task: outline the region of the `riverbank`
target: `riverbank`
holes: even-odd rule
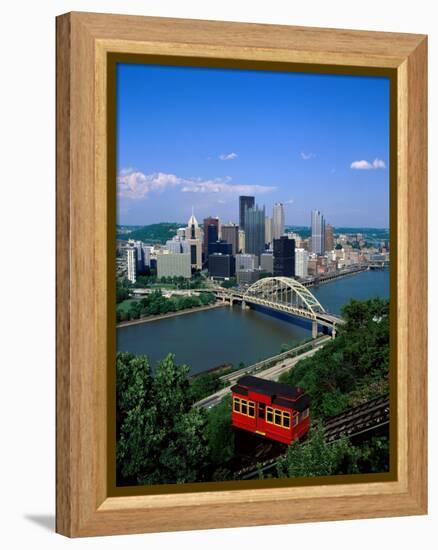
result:
[[[126,321],[121,322],[116,325],[116,328],[121,328],[145,323],[150,322],[177,317],[183,315],[205,311],[222,307],[229,304],[222,302],[215,302],[214,304],[203,306],[195,307],[175,312],[165,313],[167,314],[152,315],[142,318]]]
[[[332,274],[325,276],[324,275],[310,283],[305,283],[303,284],[309,288],[319,287],[320,285],[330,283],[346,277],[350,277],[368,271],[368,266],[362,266],[364,267],[357,268],[347,271]]]

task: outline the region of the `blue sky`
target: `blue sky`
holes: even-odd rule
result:
[[[265,205],[269,214],[275,202],[285,202],[286,224],[309,225],[311,209],[321,209],[329,223],[338,226],[389,227],[389,79],[373,77],[325,75],[125,64],[117,66],[117,220],[119,224],[145,225],[165,221],[187,221],[193,205],[198,221],[209,215],[219,216],[223,222],[238,221],[238,194],[254,195],[258,204]]]

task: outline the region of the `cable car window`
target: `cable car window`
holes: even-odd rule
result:
[[[299,414],[298,413],[294,413],[293,420],[293,426],[296,426],[298,423],[299,418]]]
[[[250,401],[248,403],[248,415],[251,417],[255,417],[255,406],[254,402]]]
[[[258,407],[258,414],[259,418],[265,418],[265,404],[259,404]]]
[[[266,412],[266,421],[272,423],[273,423],[273,409],[271,407],[267,407]]]
[[[242,400],[241,406],[241,410],[242,414],[247,414],[247,402]]]
[[[238,398],[234,398],[234,411],[236,412],[240,412],[240,399]]]
[[[290,426],[290,414],[288,412],[284,412],[283,415],[283,425],[285,428],[289,428]]]
[[[280,410],[275,410],[274,415],[274,421],[276,425],[282,425],[282,414]]]

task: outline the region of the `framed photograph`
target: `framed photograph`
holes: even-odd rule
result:
[[[427,37],[418,35],[69,12],[57,18],[57,532],[71,537],[423,514],[427,507]]]

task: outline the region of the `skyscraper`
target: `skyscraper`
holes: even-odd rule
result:
[[[295,241],[286,236],[282,236],[278,239],[274,239],[274,261],[273,259],[274,276],[295,277]]]
[[[325,233],[325,250],[328,251],[332,251],[334,248],[334,243],[333,226],[330,224],[326,224]]]
[[[185,236],[190,248],[191,262],[192,268],[197,269],[202,269],[202,249],[203,233],[195,217],[193,211],[188,223],[185,232]]]
[[[239,196],[239,228],[241,229],[245,229],[245,210],[251,208],[253,208],[255,204],[255,198],[252,196]]]
[[[308,276],[308,259],[309,255],[307,251],[302,248],[295,248],[295,274],[297,277],[304,278]]]
[[[211,242],[216,242],[219,238],[219,218],[215,217],[208,217],[203,220],[203,233],[204,231],[203,240],[202,251],[205,258],[208,254],[208,244]]]
[[[239,229],[238,235],[239,233],[238,244],[238,251],[242,253],[246,252],[245,251],[245,232],[243,229]]]
[[[234,255],[238,253],[239,249],[239,229],[238,225],[231,223],[222,225],[222,240],[226,241],[232,245],[232,254]]]
[[[284,234],[285,224],[284,207],[282,203],[275,203],[273,207],[272,226],[272,240],[278,239]]]
[[[236,271],[253,270],[255,269],[255,256],[252,254],[237,254],[236,257]]]
[[[311,213],[311,252],[312,252],[318,255],[324,255],[325,251],[325,221],[324,217],[319,210],[313,210]]]
[[[137,250],[135,246],[133,241],[130,241],[130,244],[126,247],[125,251],[126,257],[126,261],[127,277],[130,282],[134,283],[136,282],[137,268]]]
[[[256,204],[254,207],[246,208],[244,217],[245,221],[245,252],[247,253],[254,254],[257,258],[257,262],[258,262],[260,255],[265,249],[265,207],[260,208]]]
[[[272,220],[268,215],[265,219],[265,244],[271,244],[272,242]]]
[[[223,279],[229,278],[235,276],[235,260],[234,256],[227,254],[216,253],[209,255],[208,262],[209,260],[209,273],[212,278]]]
[[[232,244],[224,240],[217,240],[217,241],[209,243],[208,252],[208,256],[219,253],[221,254],[225,254],[232,255]]]

